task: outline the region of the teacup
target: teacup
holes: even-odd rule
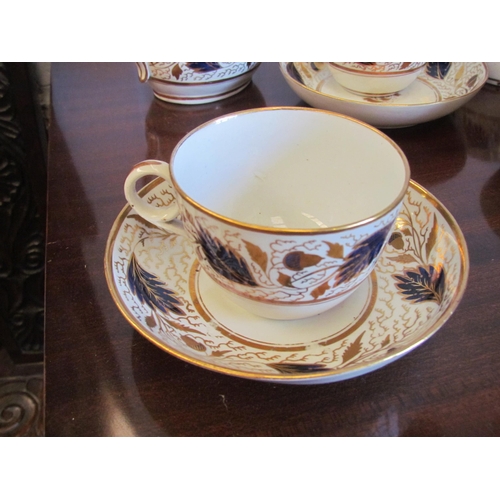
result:
[[[426,64],[425,62],[330,62],[328,65],[334,79],[341,85],[351,92],[364,96],[389,96],[401,91],[410,85],[418,76],[423,70]]]
[[[276,319],[298,319],[319,314],[342,302],[369,276],[389,238],[410,180],[409,162],[399,147],[379,130],[355,119],[319,109],[284,107],[246,110],[219,117],[200,126],[186,135],[175,148],[169,164],[158,160],[148,160],[135,165],[125,181],[125,195],[130,204],[144,219],[169,232],[187,237],[192,241],[202,268],[227,298],[256,315]],[[147,174],[165,179],[165,191],[170,201],[157,204],[138,195],[136,182]]]
[[[201,104],[213,102],[232,96],[244,89],[250,83],[253,73],[261,63],[255,62],[136,62],[140,82],[149,82],[155,96],[164,101],[180,104]]]

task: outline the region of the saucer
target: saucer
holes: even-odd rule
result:
[[[480,62],[428,63],[425,71],[409,87],[389,97],[364,97],[353,94],[336,82],[325,63],[301,62],[280,62],[280,69],[285,79],[294,92],[311,106],[348,115],[380,128],[394,128],[410,126],[440,118],[454,111],[474,97],[486,82],[489,74],[486,65]]]
[[[192,244],[184,237],[166,232],[145,221],[127,204],[119,214],[112,228],[107,242],[104,266],[108,287],[118,308],[132,326],[155,345],[178,358],[208,370],[252,380],[294,384],[314,384],[334,382],[366,374],[400,358],[424,342],[444,324],[459,304],[466,286],[469,264],[466,244],[459,226],[444,206],[420,185],[411,181],[389,242],[373,272],[351,296],[338,306],[316,317],[290,321],[270,320],[258,317],[222,299],[215,285],[200,267]],[[142,189],[141,196],[160,202],[165,201],[164,180],[156,179]]]

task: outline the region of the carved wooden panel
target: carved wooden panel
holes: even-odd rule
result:
[[[24,377],[11,377],[0,379],[0,437],[5,436],[44,436],[43,419],[43,377],[39,375]]]
[[[39,193],[45,193],[46,169],[40,145],[32,96],[29,91],[28,69],[20,63],[0,63],[0,348],[4,346],[12,356],[19,359],[40,358],[43,348],[44,300],[45,209]]]

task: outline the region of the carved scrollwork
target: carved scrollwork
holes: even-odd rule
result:
[[[43,382],[42,377],[12,377],[0,381],[0,437],[5,436],[43,436],[42,407],[42,390]]]
[[[16,346],[17,355],[41,353],[43,348],[43,314],[45,225],[31,188],[27,163],[27,147],[23,138],[23,129],[17,112],[9,70],[5,63],[0,63],[0,321],[0,346]]]

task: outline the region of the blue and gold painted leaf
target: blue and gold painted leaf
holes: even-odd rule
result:
[[[426,71],[428,75],[434,78],[440,79],[444,79],[449,71],[451,67],[452,62],[428,62],[426,67]]]
[[[370,265],[379,254],[383,248],[387,236],[393,225],[388,225],[361,241],[354,245],[353,249],[344,262],[339,268],[336,278],[336,284],[338,285],[356,278],[360,273]]]
[[[399,293],[403,295],[406,300],[415,303],[427,301],[433,301],[440,305],[444,297],[445,287],[445,273],[444,268],[438,269],[431,265],[426,267],[420,266],[416,269],[405,271],[403,275],[395,274],[393,276],[396,281],[395,285],[398,289]]]
[[[127,281],[131,291],[139,300],[142,304],[146,304],[152,309],[157,309],[166,313],[172,312],[178,315],[185,315],[185,312],[179,307],[181,304],[180,300],[176,297],[174,292],[165,287],[165,285],[158,277],[142,268],[137,261],[133,253],[129,263],[127,275]]]
[[[221,66],[219,62],[186,62],[186,66],[190,69],[196,72],[201,73],[206,73],[208,72],[217,70],[221,68]]]
[[[303,85],[305,85],[304,81],[301,75],[295,66],[293,62],[289,62],[287,66],[287,70],[290,75],[296,80]]]
[[[210,263],[213,269],[221,275],[229,280],[243,285],[252,286],[258,286],[253,277],[246,260],[230,249],[225,247],[218,239],[212,236],[202,228],[198,228],[197,232],[198,236],[198,243],[201,247],[205,256]]]

